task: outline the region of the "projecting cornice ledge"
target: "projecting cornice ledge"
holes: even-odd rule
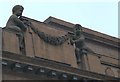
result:
[[[3,58],[2,56],[3,60],[2,58],[4,64],[5,64],[4,61],[7,61],[8,63],[12,62],[11,65],[13,65],[13,63],[18,65],[15,66],[20,67],[19,64],[22,64],[23,66],[27,65],[28,68],[28,66],[32,66],[34,68],[42,68],[40,67],[47,69],[55,71],[59,73],[63,73],[64,75],[64,73],[68,75],[75,76],[79,78],[85,78],[93,80],[118,80],[118,78],[104,75],[88,71],[75,68],[72,67],[67,65],[56,63],[54,60],[54,62],[50,60],[41,59],[33,58],[21,55],[19,55],[17,54],[4,51],[3,52]],[[32,70],[32,69],[31,67],[27,70]]]

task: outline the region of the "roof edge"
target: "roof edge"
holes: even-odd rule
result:
[[[50,25],[48,24],[52,22],[57,24],[60,25],[64,26],[68,28],[73,29],[73,28],[75,24],[68,22],[65,21],[51,16],[49,17],[43,22],[33,19],[23,16],[22,15],[23,18],[31,21],[35,21],[39,23],[47,24]],[[110,41],[116,42],[119,43],[120,41],[120,39],[116,37],[111,36],[97,31],[89,29],[90,28],[83,27],[83,31],[88,34],[94,35],[94,36],[98,37],[109,40]]]
[[[119,38],[109,35],[96,31],[85,27],[83,27],[83,31],[89,34],[90,34],[100,37],[107,39],[112,41],[119,42],[118,40],[120,40]],[[75,24],[68,22],[65,21],[51,16],[49,17],[43,22],[49,24],[51,22],[53,22],[57,24],[65,26],[69,28],[73,29],[73,27]]]

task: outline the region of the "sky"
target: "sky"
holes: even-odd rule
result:
[[[84,27],[100,32],[114,37],[118,37],[118,4],[119,0],[0,0],[0,27],[5,27],[6,23],[8,19],[12,13],[12,10],[13,6],[18,5],[18,4],[23,6],[24,7],[23,16],[25,16],[42,22],[50,16],[66,21],[75,24],[79,24],[83,26]]]

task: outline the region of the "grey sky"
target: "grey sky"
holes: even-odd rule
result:
[[[23,5],[24,9],[23,16],[27,16],[27,17],[41,21],[43,21],[49,17],[50,16],[52,16],[62,20],[76,24],[80,24],[84,27],[109,35],[116,37],[118,37],[118,4],[117,0],[101,1],[94,1],[96,0],[90,1],[92,2],[86,0],[84,1],[80,0],[72,1],[70,0],[68,3],[68,0],[63,2],[64,1],[58,2],[60,1],[56,2],[54,0],[50,2],[48,2],[45,0],[40,1],[30,0],[28,3],[28,0],[24,1],[25,0],[16,0],[10,1],[12,0],[5,1],[7,0],[1,0],[0,3],[0,12],[1,10],[0,19],[0,27],[4,27],[9,17],[12,13],[11,11],[13,6],[18,4]]]

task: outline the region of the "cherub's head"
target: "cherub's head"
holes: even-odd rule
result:
[[[80,24],[76,24],[75,26],[75,30],[80,30],[81,31],[82,30],[81,26],[82,27]]]
[[[74,27],[74,30],[75,34],[79,36],[80,34],[81,36],[82,30],[82,26],[80,24],[76,24]]]
[[[24,9],[23,6],[19,5],[15,5],[12,10],[12,13],[16,15],[17,16],[21,16]]]

